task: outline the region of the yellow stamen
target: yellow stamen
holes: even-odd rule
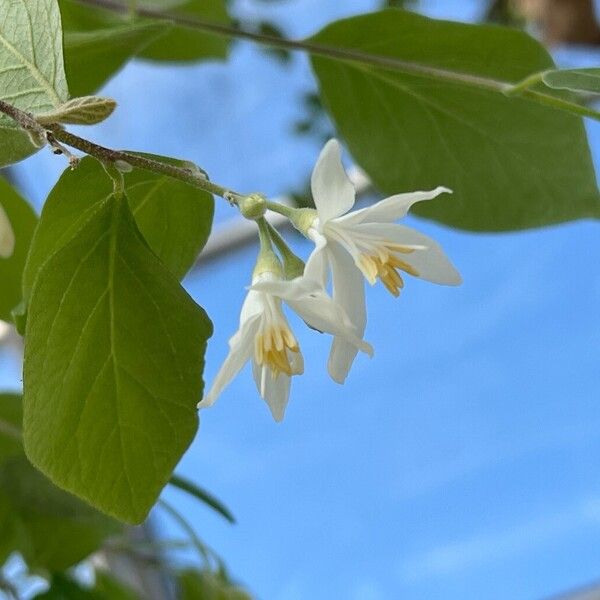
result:
[[[386,246],[377,248],[377,255],[372,255],[362,254],[357,262],[357,264],[369,282],[373,285],[378,277],[391,294],[397,297],[404,286],[404,282],[397,270],[400,270],[414,276],[419,276],[418,271],[411,265],[397,257],[393,252],[397,252],[405,254],[413,253],[414,249],[401,246],[397,244],[387,244]]]
[[[291,331],[286,324],[280,323],[275,326],[269,328],[258,334],[255,339],[255,359],[258,364],[267,366],[270,370],[271,374],[274,379],[281,373],[285,373],[289,376],[294,375],[288,352],[299,353],[299,346]]]

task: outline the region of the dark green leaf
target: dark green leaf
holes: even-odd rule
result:
[[[152,43],[140,54],[147,59],[164,61],[194,61],[206,58],[225,58],[227,54],[228,42],[225,38],[191,28],[176,25],[171,32]],[[149,0],[139,0],[139,5],[145,8],[165,10],[174,15],[185,18],[194,19],[220,24],[229,24],[230,21],[223,0],[189,0],[185,2],[169,2]]]
[[[22,397],[14,394],[1,394],[0,399],[0,541],[0,565],[10,552],[19,551],[32,568],[64,569],[80,561],[96,550],[106,537],[120,531],[120,524],[97,512],[73,496],[56,487],[30,464],[24,456],[21,431],[22,423]]]
[[[498,92],[436,76],[435,71],[420,74],[389,68],[351,61],[334,60],[314,55],[311,62],[319,80],[323,100],[355,158],[383,193],[430,189],[442,184],[453,189],[455,194],[415,205],[414,213],[463,229],[497,231],[537,227],[570,220],[600,215],[600,204],[594,171],[581,118],[520,97],[507,97]],[[462,74],[515,83],[532,74],[554,66],[543,46],[522,32],[495,26],[462,24],[435,20],[393,9],[339,21],[326,27],[311,40],[340,50],[348,49]]]
[[[219,500],[211,494],[194,483],[180,476],[173,474],[169,481],[170,484],[188,493],[213,509],[231,523],[235,523],[235,518],[229,509]]]
[[[0,98],[22,110],[36,114],[46,112],[58,107],[68,99],[67,81],[64,73],[60,13],[55,0],[37,0],[33,2],[16,2],[12,0],[0,0]],[[0,166],[21,160],[38,150],[36,146],[11,118],[2,113],[0,117]]]
[[[34,596],[35,600],[109,600],[109,598],[100,592],[83,586],[72,578],[64,574],[59,573],[55,573],[52,578],[50,587],[47,591]]]
[[[120,531],[119,524],[94,510],[76,498],[57,488],[41,474],[33,468],[24,456],[17,456],[4,462],[0,467],[0,489],[10,502],[12,515],[16,515],[27,540],[25,547],[18,547],[31,568],[41,567],[52,570],[61,570],[79,562],[98,549],[106,537]]]
[[[27,533],[18,513],[14,509],[12,504],[9,498],[4,491],[0,488],[0,567],[4,564],[8,557],[15,552],[21,552],[28,551],[30,547],[29,541]]]
[[[548,87],[556,89],[566,89],[578,92],[600,94],[600,68],[583,68],[581,69],[556,70],[545,72],[542,76],[542,80]]]
[[[128,25],[119,25],[109,28],[87,31],[65,31],[64,41],[65,47],[65,66],[71,94],[75,96],[82,96],[93,94],[121,69],[128,60],[137,54],[153,40],[170,29],[170,25],[166,24],[137,23]]]
[[[21,426],[22,426],[22,398],[19,394],[2,393],[0,396],[0,466],[6,459],[23,453]]]
[[[15,235],[15,248],[11,257],[7,259],[0,258],[0,319],[7,321],[11,320],[11,310],[21,301],[22,295],[21,285],[24,266],[32,237],[37,223],[37,217],[30,206],[5,179],[0,176],[0,202],[8,217]]]
[[[201,395],[204,352],[212,327],[203,310],[196,305],[147,246],[135,224],[126,200],[110,196],[95,203],[67,244],[51,253],[36,277],[31,296],[27,322],[24,373],[24,441],[29,459],[58,485],[80,496],[97,508],[124,521],[139,523],[144,519],[197,430],[196,404]]]

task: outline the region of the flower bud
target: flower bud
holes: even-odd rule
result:
[[[309,228],[313,227],[315,221],[318,217],[317,211],[310,208],[300,208],[298,209],[292,209],[288,218],[289,218],[295,228],[304,235],[307,236]]]
[[[246,219],[257,220],[263,217],[266,211],[266,200],[264,196],[257,193],[255,193],[248,196],[245,196],[238,201],[238,206],[241,213]]]

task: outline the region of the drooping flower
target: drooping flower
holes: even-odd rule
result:
[[[252,285],[242,306],[239,329],[229,341],[230,351],[215,379],[212,387],[197,407],[202,408],[211,406],[223,390],[248,361],[252,361],[253,374],[258,391],[268,405],[275,420],[282,421],[288,401],[291,377],[303,373],[304,367],[303,358],[297,341],[282,310],[282,299],[312,328],[338,336],[354,347],[368,353],[372,353],[371,347],[354,333],[354,327],[348,318],[325,293],[316,282],[299,277],[291,281],[281,279],[279,272],[263,271],[254,275]]]
[[[334,299],[345,311],[356,328],[356,334],[362,338],[366,323],[366,313],[363,277],[373,284],[379,279],[394,296],[398,296],[404,285],[403,272],[438,284],[459,285],[462,278],[435,241],[411,228],[394,223],[405,216],[414,202],[432,199],[442,193],[451,191],[443,186],[433,190],[394,195],[366,208],[350,212],[355,202],[355,190],[342,165],[340,145],[336,140],[330,140],[322,150],[312,174],[311,185],[316,211],[300,210],[294,224],[316,244],[315,248],[306,265],[305,276],[317,280],[324,286],[331,270]],[[329,374],[337,382],[343,383],[357,352],[356,348],[343,339],[335,336],[328,363]]]
[[[14,253],[15,237],[11,224],[5,210],[0,203],[0,258],[9,258]]]

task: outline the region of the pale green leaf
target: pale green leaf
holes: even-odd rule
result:
[[[22,296],[22,275],[30,244],[37,222],[37,217],[30,206],[4,178],[0,177],[0,203],[6,212],[15,236],[15,247],[12,255],[8,258],[0,258],[0,319],[6,321],[11,320],[11,310],[20,303]]]
[[[37,115],[37,121],[42,124],[49,124],[56,123],[90,125],[100,123],[109,117],[116,108],[116,103],[114,99],[96,96],[84,96],[74,98],[52,111]]]
[[[310,41],[342,51],[349,50],[420,65],[420,73],[404,68],[397,62],[387,68],[362,62],[313,56],[312,63],[320,85],[322,99],[355,158],[381,191],[388,194],[446,186],[454,190],[454,196],[443,195],[432,201],[416,204],[414,213],[463,229],[497,231],[537,227],[570,220],[600,215],[600,200],[582,119],[526,98],[508,97],[499,92],[439,76],[437,70],[513,83],[554,66],[545,48],[523,32],[499,27],[438,21],[399,10],[388,10],[333,22]]]
[[[63,62],[60,14],[56,0],[0,0],[0,98],[22,110],[36,114],[46,112],[58,107],[68,99],[68,91]],[[0,113],[0,167],[20,160],[37,151],[28,136],[6,115]]]
[[[137,54],[153,40],[169,30],[169,24],[137,23],[138,24],[123,25],[102,29],[86,31],[65,31],[65,65],[71,93],[75,96],[82,96],[93,94],[121,69],[128,60]]]
[[[202,372],[206,342],[212,327],[203,310],[192,301],[173,276],[151,252],[138,231],[125,198],[110,196],[96,203],[69,242],[49,257],[35,279],[27,318],[24,373],[24,440],[28,458],[58,485],[87,500],[93,506],[124,521],[139,523],[145,518],[178,461],[196,433],[198,422],[196,405],[202,393]]]
[[[579,69],[553,70],[542,73],[542,80],[548,87],[556,89],[567,89],[572,91],[596,94],[600,94],[600,68],[583,68]]]

